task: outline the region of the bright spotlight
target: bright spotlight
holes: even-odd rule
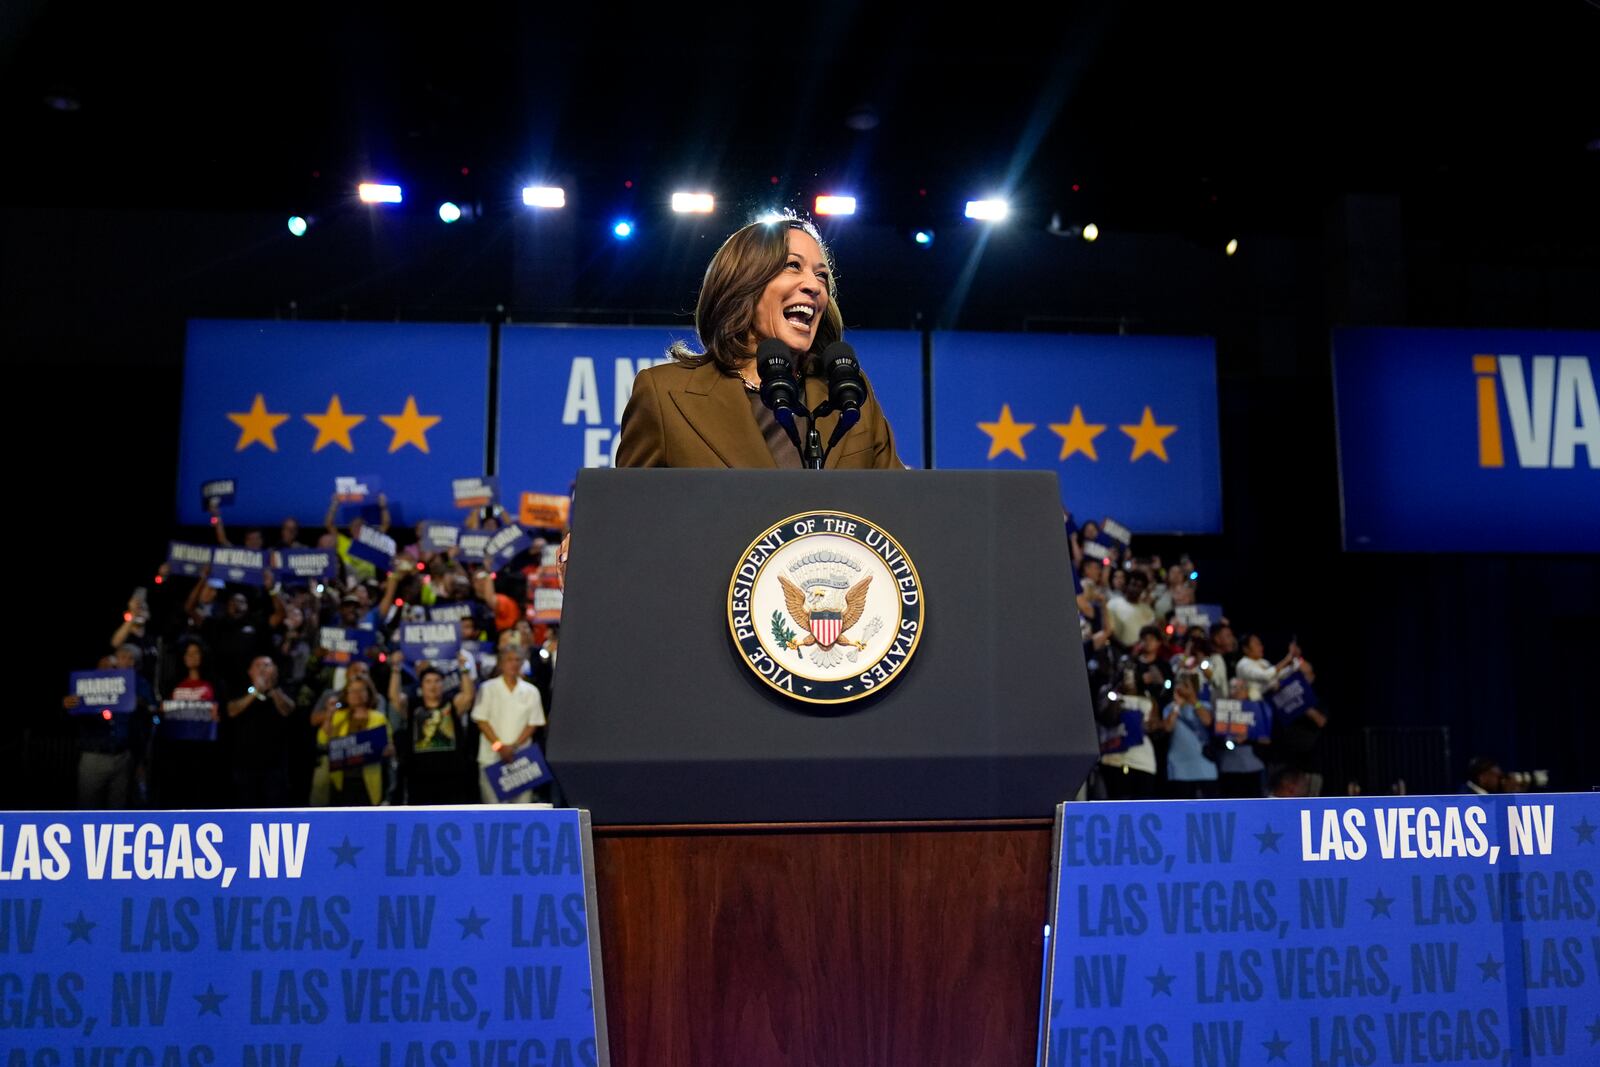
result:
[[[287,227],[290,233],[296,237],[303,237],[307,232],[309,227],[308,220],[301,216],[296,215],[289,218],[287,222]]]
[[[1225,254],[1230,257],[1236,254],[1239,247],[1239,243],[1237,239],[1230,239],[1225,246]]]
[[[612,233],[614,237],[620,240],[625,240],[630,238],[634,232],[634,224],[628,220],[617,220],[612,227]]]
[[[1003,221],[1009,215],[1009,206],[1006,201],[997,199],[970,201],[966,203],[965,214],[967,218],[986,221]]]
[[[393,204],[398,204],[402,202],[402,191],[400,186],[374,183],[361,183],[358,187],[358,195],[362,202],[370,204],[384,203]]]
[[[440,204],[438,211],[438,215],[441,221],[448,224],[460,220],[462,216],[462,209],[453,202],[446,201]]]
[[[714,197],[708,193],[677,192],[672,194],[671,207],[674,212],[685,213],[710,214],[714,209]]]
[[[759,215],[755,221],[762,224],[772,224],[785,221],[786,217],[784,214],[775,210],[769,210]]]
[[[566,204],[564,188],[557,187],[531,186],[523,188],[522,193],[523,202],[526,206],[544,208],[563,208]]]
[[[815,201],[815,215],[853,215],[856,210],[856,200],[853,196],[819,195]]]
[[[913,232],[912,238],[915,244],[924,247],[931,246],[935,239],[934,231],[930,229],[919,229]]]
[[[1096,241],[1100,235],[1099,227],[1093,222],[1084,225],[1082,232],[1082,236],[1085,241],[1092,242]]]

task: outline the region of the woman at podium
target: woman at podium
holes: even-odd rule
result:
[[[754,356],[758,343],[776,338],[790,349],[805,390],[805,403],[812,408],[827,400],[828,385],[819,375],[819,354],[844,334],[830,255],[812,224],[795,217],[744,226],[725,241],[707,267],[696,308],[696,329],[704,352],[695,352],[680,341],[669,350],[672,362],[640,372],[623,415],[616,463],[617,467],[801,468],[801,459],[793,443],[762,400]],[[901,469],[889,424],[870,390],[857,424],[849,429],[827,457],[828,469]],[[818,420],[825,439],[837,415]]]

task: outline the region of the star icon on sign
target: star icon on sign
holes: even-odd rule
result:
[[[1591,1045],[1600,1044],[1600,1015],[1597,1015],[1594,1022],[1585,1027],[1591,1038]]]
[[[1491,953],[1482,961],[1477,964],[1482,971],[1482,981],[1493,979],[1497,981],[1501,980],[1501,972],[1503,964],[1495,959]]]
[[[250,411],[242,413],[228,413],[227,418],[238,426],[241,432],[235,447],[236,452],[241,452],[255,442],[274,452],[278,450],[275,438],[275,430],[291,416],[287,414],[268,413],[263,394],[256,393]]]
[[[220,1004],[229,995],[216,992],[213,983],[209,982],[205,992],[192,995],[199,1005],[198,1015],[213,1014],[221,1018]]]
[[[992,460],[1004,452],[1009,452],[1023,460],[1027,458],[1022,446],[1022,439],[1035,428],[1036,424],[1015,422],[1008,404],[1004,404],[997,422],[978,422],[977,427],[991,438],[987,459]]]
[[[1287,1051],[1290,1041],[1282,1038],[1277,1030],[1275,1030],[1272,1039],[1262,1042],[1268,1053],[1268,1062],[1280,1059],[1287,1061]]]
[[[98,924],[86,918],[84,912],[80,909],[76,919],[63,924],[70,933],[68,945],[81,940],[87,943],[92,943],[89,931]]]
[[[1133,447],[1129,462],[1137,461],[1146,454],[1153,454],[1163,462],[1169,461],[1165,446],[1165,440],[1179,428],[1175,425],[1162,425],[1155,422],[1151,407],[1146,405],[1140,423],[1119,425],[1119,429],[1133,440]]]
[[[1278,843],[1283,834],[1274,830],[1268,823],[1261,832],[1253,835],[1259,842],[1258,853],[1264,853],[1268,851],[1279,852]]]
[[[1094,445],[1094,439],[1107,428],[1104,424],[1086,424],[1080,406],[1074,405],[1070,422],[1048,424],[1051,431],[1062,437],[1063,443],[1058,460],[1063,461],[1075,454],[1081,452],[1093,461],[1099,460]]]
[[[400,415],[379,415],[380,420],[394,432],[388,451],[393,454],[408,444],[427,454],[430,450],[425,433],[440,422],[443,417],[420,414],[414,396],[408,395],[403,411]]]
[[[1586,815],[1573,829],[1578,834],[1578,844],[1595,844],[1594,838],[1596,827],[1588,822]]]
[[[455,920],[462,925],[463,931],[460,939],[464,940],[471,936],[475,936],[480,939],[484,939],[483,929],[489,918],[477,915],[475,906],[470,909],[467,916]]]
[[[329,847],[336,857],[334,867],[337,868],[348,864],[352,869],[356,867],[355,856],[364,846],[352,845],[347,834],[340,845]]]
[[[1147,980],[1152,984],[1152,996],[1164,994],[1171,996],[1171,985],[1176,976],[1166,974],[1163,967],[1159,966],[1155,975],[1147,976]]]
[[[1390,907],[1394,902],[1395,898],[1385,896],[1381,887],[1374,896],[1364,899],[1373,910],[1369,918],[1376,918],[1380,916],[1391,917]]]
[[[344,412],[338,394],[333,394],[325,412],[319,415],[308,414],[301,416],[319,432],[311,450],[316,453],[331,444],[335,444],[352,454],[354,450],[350,434],[351,430],[367,418],[362,415],[349,415]]]

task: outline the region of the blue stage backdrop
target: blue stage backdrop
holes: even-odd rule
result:
[[[455,515],[451,479],[481,474],[485,457],[489,344],[487,326],[408,323],[348,323],[196,320],[189,322],[179,463],[178,522],[204,524],[200,484],[223,476],[237,481],[236,500],[221,512],[229,525],[274,523],[291,514],[306,524],[320,523],[338,476],[377,476],[391,501],[396,523]]]
[[[468,808],[340,811],[6,813],[0,816],[0,865],[8,884],[0,900],[0,990],[5,1005],[0,1060],[7,1064],[291,1065],[534,1064],[604,1067],[608,1060],[589,826],[578,810]]]
[[[523,492],[567,494],[579,468],[611,465],[634,376],[641,369],[665,361],[664,351],[679,338],[698,348],[692,328],[539,326],[506,326],[501,333],[496,467],[507,501],[516,501]],[[880,403],[893,423],[902,460],[913,466],[921,466],[922,416],[921,336],[915,332],[853,331],[848,334]]]
[[[1346,329],[1334,332],[1333,344],[1345,548],[1370,551],[1589,552],[1600,550],[1600,414],[1595,373],[1600,364],[1600,333],[1466,330]]]
[[[1039,1064],[1057,1067],[1074,1064],[1308,1065],[1319,1067],[1454,1063],[1594,1065],[1600,1052],[1600,794],[1061,804],[1042,1000]]]
[[[1214,345],[1210,338],[1140,337],[938,332],[932,336],[934,397],[934,466],[940,469],[1045,469],[1059,473],[1063,503],[1079,522],[1111,515],[1138,533],[1218,533],[1223,528]]]

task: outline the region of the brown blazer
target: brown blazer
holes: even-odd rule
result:
[[[693,369],[674,362],[649,368],[637,374],[629,403],[624,411],[616,463],[617,467],[709,467],[775,469],[776,464],[752,415],[748,393],[741,379],[724,375],[716,364],[709,362]],[[902,469],[889,425],[870,390],[858,423],[847,432],[827,458],[826,469]],[[817,406],[827,399],[827,383],[818,377],[805,378],[807,406]],[[819,420],[818,427],[825,446],[838,420],[837,414]]]

